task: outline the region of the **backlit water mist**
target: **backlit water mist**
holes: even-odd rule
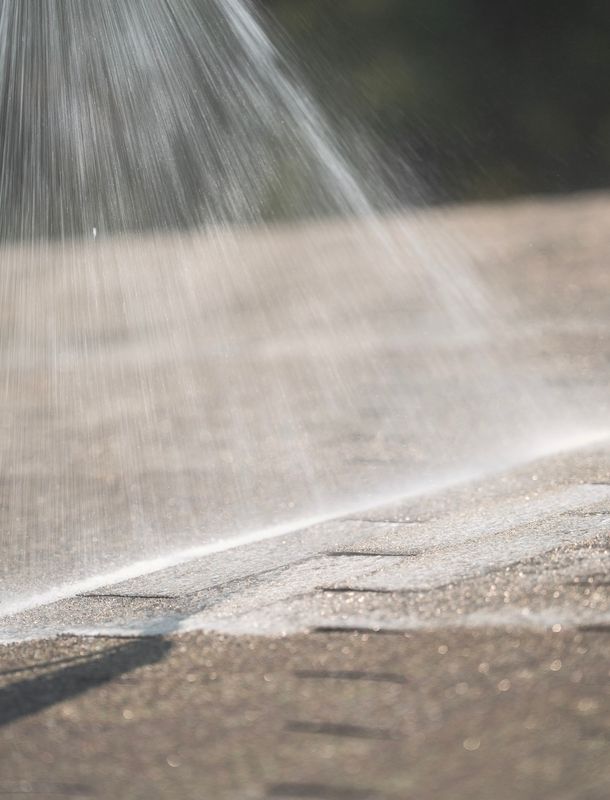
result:
[[[527,457],[546,445],[567,418],[551,414],[547,388],[525,372],[503,341],[511,327],[510,306],[481,283],[460,251],[428,219],[391,211],[391,199],[359,177],[350,131],[335,132],[275,49],[249,6],[240,0],[0,0],[0,369],[1,423],[0,611],[42,592],[132,563],[281,523],[327,514]]]

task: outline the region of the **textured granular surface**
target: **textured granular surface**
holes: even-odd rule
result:
[[[0,646],[0,796],[150,799],[421,800],[607,800],[610,791],[610,448],[602,439],[593,446],[559,454],[465,485],[295,533],[294,538],[175,567],[1,620],[3,641],[35,635],[36,640]],[[477,243],[476,264],[502,296],[517,298],[528,336],[521,365],[550,385],[571,387],[583,418],[605,419],[609,381],[610,205],[606,195],[555,201],[528,201],[506,206],[456,209],[446,223]],[[44,542],[44,503],[33,513]],[[338,450],[328,472],[340,470],[347,451]]]
[[[330,632],[283,639],[225,638],[201,634],[165,639],[119,640],[62,640],[23,645],[3,654],[0,745],[2,794],[107,798],[467,798],[581,798],[605,800],[610,786],[610,634],[606,631],[554,632],[441,630],[409,634]]]

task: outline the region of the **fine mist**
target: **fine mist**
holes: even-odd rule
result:
[[[577,433],[568,404],[521,364],[528,337],[518,333],[513,299],[498,296],[456,241],[444,234],[441,215],[401,211],[373,175],[382,169],[350,129],[337,131],[307,93],[250,8],[243,0],[47,0],[43,3],[0,1],[0,135],[2,166],[0,189],[0,381],[2,396],[1,610],[9,610],[44,592],[140,561],[267,527],[333,513],[523,460],[552,446],[556,436]]]

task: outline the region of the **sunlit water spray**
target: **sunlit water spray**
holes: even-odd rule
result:
[[[515,363],[501,339],[511,322],[453,245],[423,218],[398,214],[380,186],[363,185],[352,159],[349,131],[337,136],[242,0],[46,0],[42,2],[0,1],[0,225],[2,269],[0,277],[1,416],[1,610],[65,584],[179,552],[206,553],[206,547],[255,530],[289,530],[302,518],[317,518],[524,458],[545,449],[567,417],[549,412],[547,389]]]

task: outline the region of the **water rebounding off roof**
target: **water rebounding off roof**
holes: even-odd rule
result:
[[[558,429],[569,427],[564,407],[537,376],[525,372],[505,339],[515,335],[507,303],[484,286],[461,250],[429,218],[395,211],[391,198],[369,180],[377,167],[371,153],[364,181],[350,154],[351,131],[332,127],[275,48],[248,4],[238,0],[47,0],[43,4],[2,1],[0,5],[0,374],[1,410],[0,611],[75,581],[246,535],[248,531],[283,529],[376,500],[524,458],[548,447]]]

